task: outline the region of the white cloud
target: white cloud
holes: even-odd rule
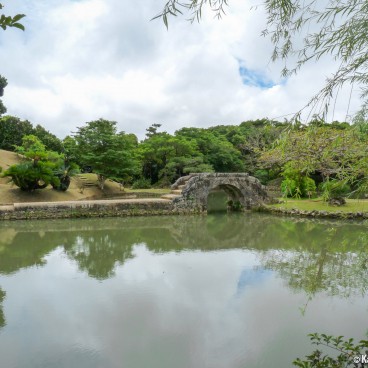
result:
[[[298,111],[323,84],[326,76],[331,73],[334,62],[329,60],[307,66],[296,76],[281,84],[280,65],[269,63],[272,47],[269,40],[259,35],[266,23],[262,9],[250,10],[251,1],[232,0],[226,16],[220,21],[213,19],[212,14],[205,14],[202,24],[191,24],[183,18],[172,18],[168,32],[160,20],[149,20],[160,11],[162,4],[152,0],[89,0],[75,1],[69,0],[27,1],[16,0],[5,4],[10,12],[23,12],[28,15],[25,19],[26,31],[11,30],[0,33],[0,44],[1,74],[8,78],[9,85],[5,91],[4,100],[9,113],[42,125],[62,138],[85,122],[102,117],[118,121],[120,129],[143,136],[146,128],[154,122],[162,123],[165,130],[171,132],[183,126],[208,126],[218,124],[237,124],[244,120],[266,117],[272,118]],[[267,89],[244,85],[239,72],[239,59],[243,60],[245,66],[277,85]],[[341,92],[334,114],[335,119],[345,119],[350,92],[348,88]],[[359,106],[355,92],[349,107],[350,113]]]

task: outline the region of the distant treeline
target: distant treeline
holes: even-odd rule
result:
[[[367,191],[368,161],[368,122],[364,119],[357,119],[351,124],[336,121],[328,124],[318,119],[311,120],[308,125],[262,119],[245,121],[238,125],[221,125],[208,128],[183,128],[172,134],[162,131],[161,124],[154,124],[148,127],[145,139],[139,142],[135,135],[117,131],[116,123],[102,119],[86,123],[73,134],[61,140],[38,124],[35,128],[30,122],[10,116],[1,116],[0,121],[0,148],[11,151],[22,145],[23,137],[29,135],[37,137],[48,150],[58,152],[69,162],[77,164],[81,169],[89,167],[102,178],[109,177],[134,187],[167,186],[181,176],[194,172],[247,172],[261,180],[265,184],[277,178],[282,178],[282,191],[286,196],[303,197],[315,195],[318,189],[327,194],[334,190],[342,192]]]

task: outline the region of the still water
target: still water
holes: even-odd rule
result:
[[[0,368],[197,368],[290,367],[294,358],[304,356],[312,351],[307,334],[315,331],[365,339],[368,326],[368,230],[368,223],[318,221],[286,218],[257,214],[230,216],[222,214],[203,217],[161,217],[21,222],[0,222]]]

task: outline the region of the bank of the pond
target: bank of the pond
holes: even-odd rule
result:
[[[259,211],[273,214],[289,216],[294,216],[316,218],[345,219],[368,219],[368,211],[364,208],[361,210],[350,210],[347,208],[332,207],[327,209],[314,209],[306,208],[300,201],[299,203],[289,204],[289,209],[287,206],[273,205],[267,205],[263,206],[258,209]]]
[[[108,217],[136,216],[155,215],[168,215],[179,214],[180,212],[174,209],[171,201],[160,199],[145,198],[147,199],[133,199],[99,200],[77,201],[51,202],[17,203],[0,206],[0,220],[14,220],[37,219],[79,218]]]
[[[184,210],[179,210],[174,206],[172,201],[158,198],[146,198],[142,199],[121,199],[99,200],[70,201],[56,202],[38,202],[16,203],[9,205],[0,205],[0,220],[11,220],[77,218],[115,217],[136,216],[146,216],[169,215],[192,214],[196,212],[188,207]],[[281,205],[267,205],[255,208],[254,211],[282,215],[316,218],[345,219],[368,219],[368,211],[348,211],[346,207],[342,210],[335,208],[329,210],[305,209],[299,203],[299,208],[295,207],[288,208]]]

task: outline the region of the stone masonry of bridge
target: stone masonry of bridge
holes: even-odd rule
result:
[[[259,180],[246,173],[198,173],[179,178],[172,186],[172,191],[181,194],[172,199],[175,209],[180,211],[197,212],[207,212],[207,201],[209,193],[213,190],[223,190],[228,196],[230,209],[250,209],[254,207],[260,206],[264,203],[268,203],[272,200],[268,196],[265,187],[261,184]]]

